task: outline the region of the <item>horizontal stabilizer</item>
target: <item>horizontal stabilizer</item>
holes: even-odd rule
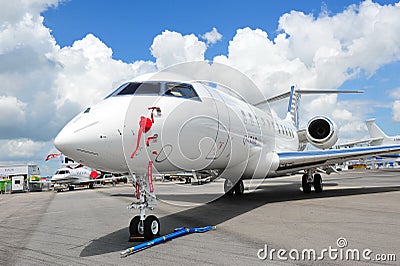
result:
[[[295,90],[296,93],[308,95],[306,94],[351,94],[364,93],[364,91],[360,90]],[[254,105],[257,106],[266,103],[266,102],[271,103],[280,100],[290,97],[291,92],[289,91],[276,96],[275,96],[259,102]]]

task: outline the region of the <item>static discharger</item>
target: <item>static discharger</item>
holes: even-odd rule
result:
[[[209,231],[213,229],[216,229],[216,226],[204,226],[206,227],[192,228],[185,228],[187,227],[176,228],[173,233],[168,234],[164,236],[159,237],[152,240],[132,247],[125,250],[120,253],[122,257],[126,257],[127,256],[143,250],[150,247],[160,244],[173,239],[187,234],[194,233],[201,233]]]

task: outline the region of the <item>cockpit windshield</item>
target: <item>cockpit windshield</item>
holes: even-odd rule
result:
[[[200,100],[198,95],[191,84],[174,82],[160,83],[162,82],[129,82],[122,85],[112,93],[105,98],[117,96],[126,95],[139,95],[162,96],[169,96],[183,98],[187,99]]]
[[[68,174],[70,173],[69,170],[57,170],[55,174],[55,175],[59,175]]]
[[[112,93],[105,98],[107,98],[115,96],[124,95],[160,95],[161,87],[161,83],[155,82],[147,82],[143,83],[135,82],[130,82],[122,85]]]

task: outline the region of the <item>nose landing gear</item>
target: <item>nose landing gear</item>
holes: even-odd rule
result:
[[[160,221],[156,216],[152,215],[146,216],[146,209],[153,210],[156,205],[156,197],[154,193],[150,192],[148,182],[146,182],[146,178],[142,177],[136,177],[136,193],[138,202],[133,202],[127,207],[130,209],[139,209],[140,215],[136,216],[132,218],[129,227],[130,241],[147,240],[151,240],[158,237],[160,234]]]

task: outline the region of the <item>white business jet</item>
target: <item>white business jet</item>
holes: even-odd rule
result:
[[[75,186],[80,185],[88,185],[90,189],[94,187],[94,183],[98,181],[98,176],[99,178],[101,173],[83,165],[79,164],[80,165],[70,166],[71,165],[64,166],[58,169],[52,177],[51,181],[54,185],[55,189],[58,191],[62,191],[64,186],[68,187],[70,191],[74,190]]]
[[[357,145],[366,144],[371,146],[388,145],[400,144],[400,135],[388,136],[375,122],[375,118],[372,118],[365,121],[368,131],[370,135],[370,138],[368,138],[356,141],[341,144],[339,145],[335,145],[339,148],[346,147],[352,147]]]
[[[225,180],[225,193],[239,195],[244,193],[243,179],[260,179],[276,177],[304,171],[302,178],[302,188],[305,193],[310,193],[313,186],[316,193],[323,190],[321,175],[314,171],[319,167],[378,154],[400,152],[400,145],[356,148],[341,150],[328,149],[337,142],[337,128],[332,120],[325,116],[317,116],[310,119],[306,128],[298,132],[298,110],[301,93],[316,93],[321,91],[304,91],[292,87],[290,92],[275,97],[250,104],[236,94],[210,82],[145,76],[124,84],[99,103],[88,108],[70,121],[57,136],[54,143],[58,150],[72,158],[78,162],[100,170],[111,172],[129,172],[133,177],[137,200],[130,207],[139,209],[140,214],[132,219],[129,228],[131,237],[139,237],[150,239],[157,237],[160,231],[160,221],[153,215],[146,216],[146,209],[153,209],[156,199],[152,179],[152,171],[163,173],[178,172],[211,171]],[[287,118],[283,119],[275,118],[269,109],[262,106],[269,102],[290,96]],[[299,151],[299,147],[305,140],[321,150],[311,151]]]
[[[381,145],[398,144],[400,143],[400,135],[389,136],[375,123],[375,119],[369,119],[365,121],[367,128],[371,138],[369,140],[370,145],[373,146]]]

